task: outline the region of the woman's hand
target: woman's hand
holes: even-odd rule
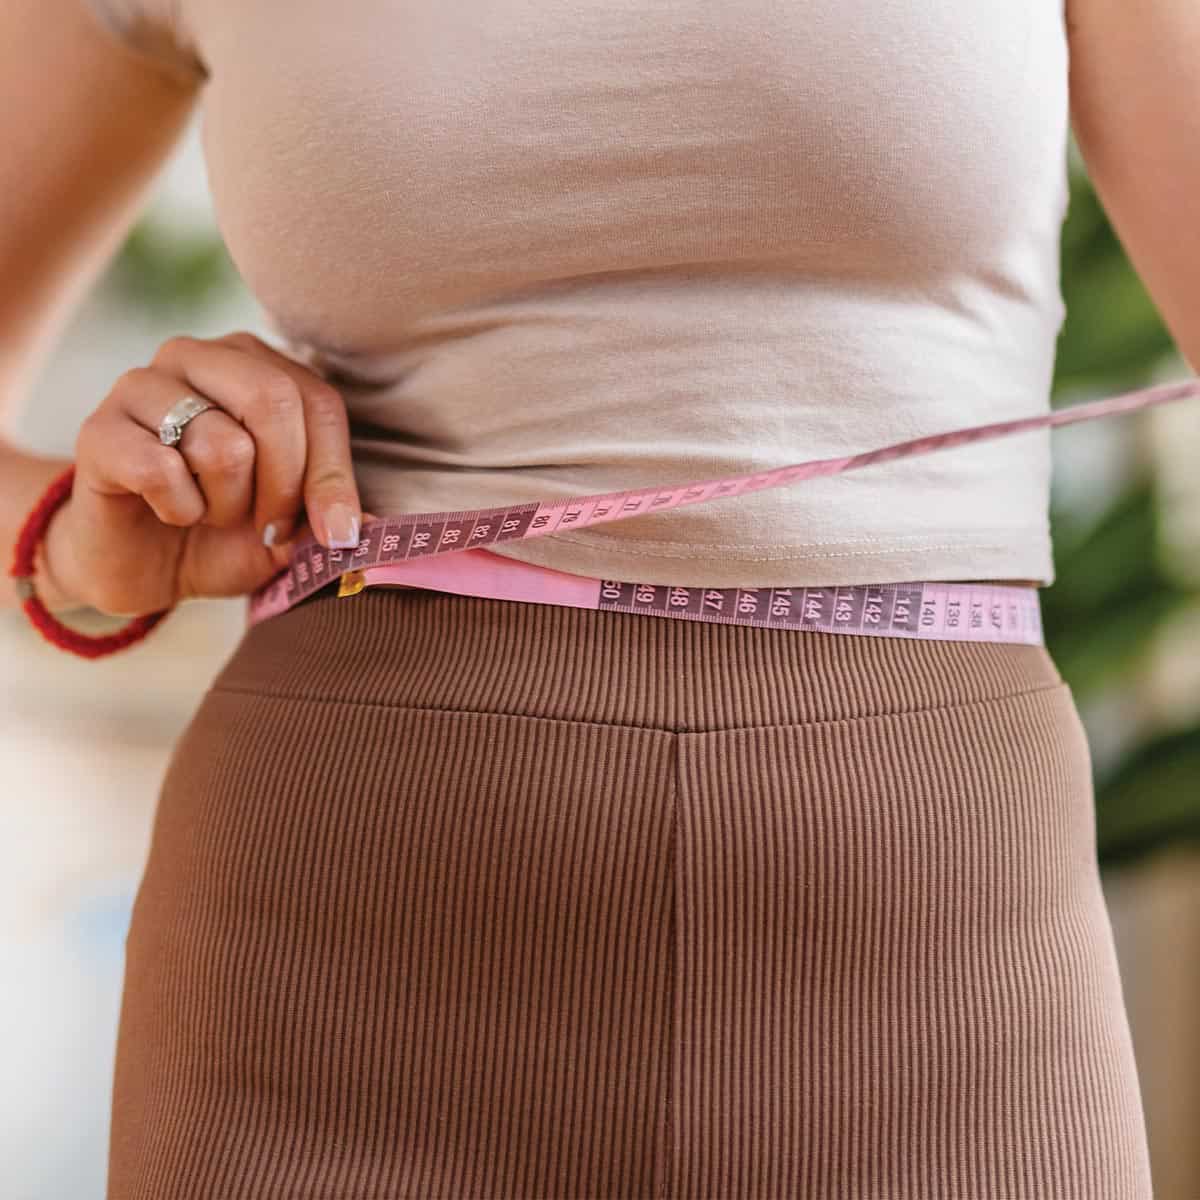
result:
[[[75,447],[76,471],[71,498],[53,519],[45,540],[45,564],[56,593],[113,615],[138,615],[162,609],[188,597],[240,595],[254,590],[287,565],[289,540],[310,530],[329,548],[357,545],[362,514],[352,467],[347,416],[341,396],[328,382],[247,332],[211,339],[175,337],[162,344],[149,366],[127,371],[82,426]],[[173,404],[189,392],[218,404],[188,422],[176,447],[159,442],[158,423]]]

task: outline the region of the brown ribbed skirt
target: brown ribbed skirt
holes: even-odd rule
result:
[[[1070,692],[1043,648],[893,640],[732,626],[381,587],[344,600],[325,593],[248,631],[180,740],[167,771],[128,939],[112,1111],[109,1200],[481,1200],[625,1197],[700,1200],[1150,1200],[1151,1188],[1137,1078],[1095,851],[1089,751]]]

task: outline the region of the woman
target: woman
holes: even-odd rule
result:
[[[1042,646],[835,636],[382,587],[341,599],[330,589],[248,630],[174,750],[131,923],[113,1099],[109,1198],[290,1197],[838,1197],[1147,1200],[1151,1189],[1135,1067],[1096,862],[1088,749],[1070,693]],[[326,547],[355,545],[364,514],[469,509],[751,471],[1045,409],[1062,306],[1057,273],[1069,111],[1102,197],[1186,355],[1200,350],[1200,246],[1180,240],[1199,184],[1197,9],[1171,0],[868,5],[520,3],[459,7],[235,0],[7,0],[0,18],[5,131],[0,215],[5,381],[10,394],[68,301],[113,249],[197,104],[218,221],[234,258],[279,337],[174,338],[111,385],[78,435],[73,489],[40,543],[35,588],[52,608],[147,614],[187,597],[241,595],[266,582],[309,527]],[[1050,584],[1048,439],[1043,432],[496,549],[498,556],[606,579],[726,588],[958,580]],[[0,536],[6,546],[64,463],[4,449]],[[156,431],[185,394],[211,402],[170,447]]]

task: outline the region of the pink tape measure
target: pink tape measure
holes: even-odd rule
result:
[[[531,538],[775,487],[983,440],[1109,416],[1200,396],[1200,379],[1137,390],[1039,415],[940,433],[849,456],[808,461],[763,472],[659,488],[599,494],[480,510],[399,514],[367,522],[354,550],[328,550],[310,535],[295,546],[286,569],[250,596],[247,617],[250,625],[289,609],[337,579],[342,597],[379,584],[424,588],[467,595],[732,624],[892,637],[1042,644],[1043,637],[1037,588],[948,582],[922,582],[824,587],[707,588],[604,580],[554,570],[489,552],[486,547],[500,542]]]

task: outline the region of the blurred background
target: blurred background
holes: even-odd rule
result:
[[[1048,643],[1080,706],[1094,755],[1100,852],[1148,1116],[1157,1200],[1200,1199],[1200,750],[1200,413],[1193,403],[1056,432],[1053,516],[1058,582],[1043,594]],[[0,776],[9,781],[0,794],[0,957],[5,985],[0,992],[0,1157],[7,1200],[102,1200],[104,1188],[109,1095],[126,923],[145,853],[157,789],[170,749],[244,625],[243,601],[188,602],[134,651],[93,663],[43,645],[18,613],[0,612]],[[148,360],[163,338],[179,332],[205,337],[243,327],[265,335],[259,312],[227,258],[214,226],[197,129],[193,126],[116,259],[82,304],[36,382],[26,410],[12,415],[4,432],[30,449],[70,456],[79,423],[123,370]],[[1069,309],[1059,346],[1054,399],[1060,405],[1189,375],[1095,198],[1072,144],[1072,197],[1063,237],[1063,292]]]

